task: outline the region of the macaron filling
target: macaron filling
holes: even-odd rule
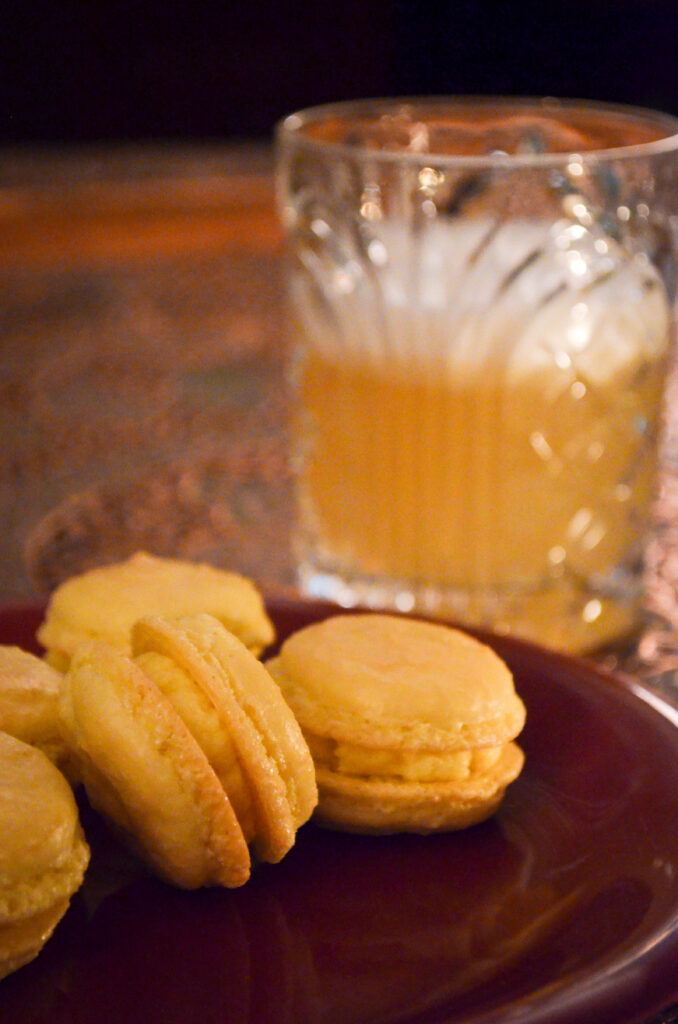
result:
[[[488,771],[500,758],[504,745],[443,753],[420,750],[392,750],[368,747],[337,741],[327,737],[321,737],[306,731],[305,737],[316,765],[344,775],[375,778],[390,778],[425,783],[460,781]]]

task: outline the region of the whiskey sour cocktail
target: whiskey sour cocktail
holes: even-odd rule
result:
[[[655,495],[662,402],[672,335],[671,252],[660,195],[675,171],[671,120],[643,113],[564,105],[442,101],[399,103],[334,107],[288,118],[281,130],[279,173],[281,210],[291,243],[290,287],[295,401],[293,435],[299,519],[295,540],[300,584],[307,592],[337,600],[440,614],[517,633],[570,651],[589,650],[633,632],[639,618],[643,550]]]

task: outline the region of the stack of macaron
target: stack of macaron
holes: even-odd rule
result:
[[[310,817],[318,798],[313,763],[295,717],[257,655],[274,640],[274,630],[257,588],[243,577],[214,568],[140,553],[121,563],[92,570],[65,582],[52,596],[37,635],[46,652],[44,659],[14,646],[0,646],[0,978],[35,957],[49,937],[82,882],[90,855],[72,788],[82,784],[90,802],[159,876],[178,886],[241,885],[249,878],[252,860],[279,861],[293,845],[297,828]]]
[[[90,803],[158,876],[179,887],[240,886],[249,879],[253,861],[277,862],[293,847],[298,829],[313,816],[321,824],[356,832],[433,831],[463,828],[492,815],[524,761],[515,741],[526,716],[508,669],[490,648],[450,627],[387,614],[339,614],[295,632],[268,661],[263,660],[275,639],[275,630],[258,589],[244,577],[208,566],[140,553],[123,562],[98,568],[66,581],[53,593],[38,633],[45,657],[0,646],[0,761],[7,761],[0,806],[0,878],[0,976],[36,955],[83,879],[88,853],[71,787],[82,785]],[[32,813],[43,821],[54,841],[35,840],[26,824]],[[43,897],[25,896],[32,886],[54,895],[49,909]]]
[[[200,613],[174,619],[158,616],[144,617],[134,625],[131,656],[97,640],[77,649],[64,680],[59,709],[63,730],[75,755],[90,803],[104,814],[160,876],[188,889],[206,885],[240,886],[250,877],[250,843],[260,860],[278,862],[293,845],[297,828],[309,818],[318,800],[313,764],[296,719],[263,664],[212,615]]]
[[[274,641],[275,631],[257,587],[243,576],[213,567],[139,552],[123,562],[97,568],[64,582],[52,595],[37,635],[46,651],[45,660],[63,671],[58,704],[58,725],[92,806],[99,810],[158,875],[179,886],[242,885],[250,875],[251,849],[259,860],[278,861],[293,845],[297,828],[309,818],[318,799],[313,764],[296,719],[257,655]]]

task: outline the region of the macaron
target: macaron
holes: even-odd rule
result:
[[[512,675],[504,661],[488,646],[465,633],[442,624],[377,613],[340,614],[299,630],[283,642],[279,655],[266,663],[298,720],[314,759],[319,795],[315,818],[326,825],[358,832],[425,832],[463,828],[485,820],[497,810],[508,786],[523,769],[524,754],[514,741],[525,723],[525,707],[516,692]]]
[[[42,659],[14,645],[0,645],[0,730],[42,750],[49,758],[63,770],[69,759],[68,749],[60,730],[58,710],[58,699],[62,676]]]
[[[313,760],[298,723],[267,669],[242,643],[211,616],[200,614],[173,620],[157,616],[143,618],[132,628],[132,644],[135,659],[175,706],[209,758],[237,812],[238,818],[259,859],[277,863],[294,844],[297,829],[309,819],[318,799]]]
[[[78,810],[71,787],[61,773],[42,751],[0,731],[0,979],[36,957],[67,910],[71,899],[82,883],[89,859],[89,849],[80,826]]]
[[[138,552],[125,561],[98,567],[64,581],[51,595],[44,618],[37,632],[37,639],[45,649],[46,660],[60,671],[65,671],[76,648],[86,640],[102,640],[128,652],[131,648],[131,627],[135,621],[147,614],[178,616],[200,612],[212,614],[257,655],[275,639],[274,627],[266,611],[262,597],[254,583],[241,575],[208,565]]]
[[[248,879],[250,866],[248,849],[227,796],[199,746],[172,705],[127,654],[95,640],[77,650],[65,679],[60,698],[60,714],[65,734],[69,739],[90,804],[114,826],[123,839],[157,875],[184,889],[208,885],[238,886]]]
[[[248,880],[251,868],[250,846],[259,860],[279,861],[294,843],[297,829],[312,813],[317,797],[312,759],[297,723],[267,671],[246,646],[211,615],[199,614],[172,619],[159,616],[146,617],[133,626],[130,655],[98,641],[77,649],[64,680],[60,702],[63,729],[73,749],[89,799],[158,875],[183,889],[217,884],[234,888]]]

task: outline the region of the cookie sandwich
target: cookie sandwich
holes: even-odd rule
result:
[[[67,769],[69,758],[68,748],[61,733],[58,710],[58,699],[62,678],[61,674],[39,657],[16,646],[10,645],[0,645],[0,730],[42,750],[61,770]]]
[[[459,829],[479,822],[496,812],[508,785],[520,774],[524,754],[514,741],[523,727],[526,712],[507,666],[492,649],[463,632],[442,625],[391,615],[367,613],[338,615],[299,630],[283,643],[279,655],[266,663],[299,722],[314,759],[319,795],[315,818],[328,825],[359,832],[430,831]]]
[[[250,877],[251,849],[258,860],[277,862],[292,848],[298,828],[309,818],[318,799],[312,758],[298,724],[267,670],[243,643],[211,615],[199,614],[172,619],[161,616],[146,616],[132,627],[130,655],[96,640],[77,649],[65,678],[59,706],[64,730],[73,750],[90,802],[109,819],[158,875],[185,889],[208,885],[240,886]]]
[[[4,977],[36,957],[66,912],[72,897],[81,885],[89,859],[89,850],[80,825],[78,810],[71,787],[61,773],[42,751],[0,731],[0,978]]]

